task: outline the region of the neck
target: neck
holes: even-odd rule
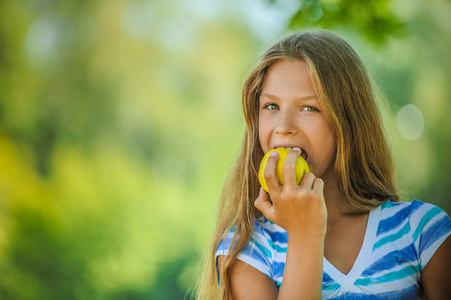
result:
[[[328,221],[334,222],[334,221],[350,217],[361,216],[363,213],[355,209],[346,199],[342,197],[340,193],[334,176],[324,177],[323,179],[325,183],[324,188],[324,194],[325,200],[328,216]]]

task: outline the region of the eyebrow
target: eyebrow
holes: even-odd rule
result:
[[[313,95],[305,96],[301,97],[297,97],[296,100],[300,100],[304,101],[313,99],[317,99],[317,95],[315,94]],[[266,97],[272,99],[278,99],[280,98],[276,96],[271,94],[266,93],[262,93],[260,96],[260,98],[262,97]]]

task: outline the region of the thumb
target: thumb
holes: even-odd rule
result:
[[[269,194],[262,189],[264,188],[260,188],[260,192],[258,197],[257,198],[254,202],[254,206],[268,218],[268,214],[270,214],[270,212],[273,206],[271,202],[269,200]]]

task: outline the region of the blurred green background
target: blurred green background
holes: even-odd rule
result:
[[[0,299],[181,299],[190,297],[196,274],[196,265],[206,246],[214,224],[218,195],[242,138],[244,122],[241,110],[241,86],[259,56],[270,44],[289,32],[307,27],[332,28],[351,43],[369,66],[378,85],[386,98],[383,110],[398,172],[397,179],[405,200],[418,199],[438,205],[450,214],[451,174],[451,84],[451,2],[447,0],[398,0],[394,1],[306,0],[301,1],[251,0],[212,1],[206,0],[101,0],[93,1],[71,0],[2,0],[0,4]]]

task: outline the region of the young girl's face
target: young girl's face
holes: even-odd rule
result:
[[[335,152],[336,145],[332,131],[323,113],[309,74],[308,65],[303,61],[299,60],[295,61],[282,60],[274,63],[268,68],[260,99],[259,116],[259,137],[261,146],[264,153],[272,149],[283,147],[298,147],[302,149],[301,155],[307,162],[312,173],[318,177],[323,177],[325,172],[332,170],[331,166]]]

